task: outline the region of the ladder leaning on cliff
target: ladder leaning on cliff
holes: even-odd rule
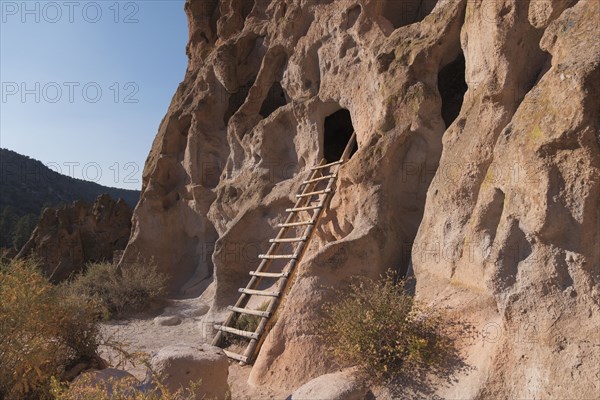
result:
[[[338,161],[327,163],[324,158],[317,166],[311,168],[311,176],[303,182],[296,196],[297,200],[293,208],[286,209],[288,216],[284,223],[277,224],[280,229],[276,238],[268,240],[271,244],[266,254],[259,255],[260,263],[257,269],[249,272],[251,278],[245,288],[239,288],[240,296],[234,306],[228,306],[228,314],[223,324],[214,326],[217,331],[212,343],[215,347],[222,345],[225,339],[224,334],[232,334],[249,340],[243,355],[224,350],[227,356],[244,364],[253,362],[268,332],[269,327],[268,322],[275,313],[279,304],[289,288],[289,283],[315,231],[323,211],[332,197],[334,186],[340,166],[350,157],[356,141],[356,134],[353,133],[341,157]],[[243,314],[260,317],[260,321],[254,332],[241,330],[234,327],[238,317]],[[268,298],[266,310],[260,310],[245,308],[253,295]],[[276,290],[257,290],[263,278],[273,280]],[[267,272],[274,260],[287,260],[280,272]],[[276,254],[282,244],[288,244],[295,248],[291,254]],[[302,213],[306,213],[310,216],[307,220],[299,218]],[[327,185],[324,189],[318,190],[319,185]],[[297,231],[303,231],[299,236]],[[336,172],[331,171],[337,167]],[[288,235],[295,232],[293,236]]]

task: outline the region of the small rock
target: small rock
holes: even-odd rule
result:
[[[181,388],[187,390],[192,383],[198,384],[197,391],[194,398],[199,399],[209,398],[214,399],[227,399],[228,387],[228,360],[222,349],[206,344],[197,346],[181,345],[173,345],[162,348],[151,360],[151,369],[162,381],[162,382],[170,391],[174,392]]]
[[[179,325],[182,321],[181,317],[177,315],[173,315],[171,316],[159,316],[154,319],[154,321],[155,325],[160,326],[172,326]]]
[[[201,304],[201,305],[191,309],[183,311],[184,312],[180,313],[187,317],[193,318],[196,317],[200,317],[204,315],[208,312],[210,308],[209,306],[205,304]]]
[[[308,382],[296,390],[287,400],[312,400],[316,399],[325,400],[364,400],[367,394],[368,390],[363,380],[358,378],[354,370],[350,370],[333,373],[320,376]]]

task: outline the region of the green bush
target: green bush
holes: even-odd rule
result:
[[[173,392],[164,380],[169,376],[156,374],[150,367],[147,353],[135,353],[133,354],[123,354],[124,360],[129,363],[143,365],[148,369],[144,384],[132,376],[118,379],[112,378],[105,380],[95,379],[93,374],[84,373],[70,383],[60,381],[52,378],[50,390],[53,400],[184,400],[200,398],[204,400],[217,400],[202,393],[202,380],[193,381]],[[231,393],[230,388],[226,394],[225,400],[231,400]]]
[[[106,307],[111,317],[121,317],[133,312],[141,311],[147,308],[164,295],[166,279],[165,275],[157,272],[156,266],[137,263],[126,266],[120,269],[111,263],[103,262],[89,264],[84,272],[71,281],[65,284],[66,290],[76,297],[95,299],[101,302]]]
[[[339,301],[325,304],[324,309],[326,318],[321,326],[323,338],[335,357],[359,367],[375,380],[393,378],[405,372],[413,372],[419,369],[435,367],[448,352],[451,341],[445,332],[443,313],[415,302],[413,296],[406,291],[406,281],[395,279],[394,274],[388,274],[379,281],[363,278],[355,278],[349,288],[338,293],[336,297]]]
[[[234,325],[235,329],[253,332],[256,330],[262,318],[263,317],[253,315],[241,314],[237,319]],[[266,311],[268,307],[269,303],[265,301],[256,309],[259,311]]]
[[[84,301],[73,297],[47,281],[32,260],[20,260],[9,263],[4,263],[0,267],[0,399],[43,399],[49,395],[50,381],[52,377],[61,377],[68,369],[81,362],[88,363],[96,358],[96,353],[100,340],[100,333],[96,323],[101,310],[98,304],[93,301]]]
[[[196,397],[198,389],[199,383],[187,390],[181,389],[173,393],[158,379],[155,380],[156,388],[150,389],[146,389],[140,388],[139,382],[135,378],[111,379],[106,382],[102,381],[96,382],[88,375],[83,375],[80,379],[70,385],[53,380],[52,384],[51,391],[54,400],[126,400],[185,400]]]
[[[263,317],[258,316],[245,314],[242,314],[237,317],[237,319],[233,325],[233,328],[244,331],[255,332],[262,318]],[[226,347],[235,344],[246,344],[247,340],[237,335],[229,333],[223,333],[224,345]],[[256,310],[262,311],[266,311],[270,302],[264,301]],[[273,324],[275,320],[271,319],[271,324]]]

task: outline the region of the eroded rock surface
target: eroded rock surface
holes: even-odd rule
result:
[[[108,195],[100,195],[92,205],[78,200],[67,206],[57,209],[45,208],[39,223],[31,237],[16,257],[35,256],[43,262],[44,273],[55,282],[61,281],[82,270],[87,262],[112,261],[114,253],[125,248],[129,239],[131,228],[132,209],[121,199],[115,201]]]
[[[165,386],[173,393],[183,389],[183,395],[188,394],[185,398],[196,399],[210,399],[223,400],[227,398],[228,390],[227,380],[228,376],[228,360],[222,349],[204,344],[197,346],[175,345],[168,346],[162,349],[153,356],[150,363],[152,370]],[[189,394],[192,389],[193,396]]]
[[[335,368],[314,331],[321,303],[332,297],[330,287],[343,287],[351,275],[377,276],[390,267],[406,272],[412,258],[419,299],[446,307],[478,328],[479,336],[463,342],[466,367],[427,389],[427,396],[470,398],[543,398],[596,397],[600,386],[599,289],[600,277],[600,148],[598,108],[599,60],[598,27],[599,3],[594,0],[452,0],[426,1],[367,0],[303,1],[289,0],[188,0],[185,7],[189,18],[188,70],[157,133],[145,167],[142,198],[134,213],[133,233],[123,258],[153,257],[162,271],[170,274],[172,291],[190,292],[210,281],[216,297],[205,321],[220,320],[255,266],[284,211],[310,167],[348,138],[342,132],[349,122],[357,134],[358,150],[342,168],[331,205],[299,268],[299,275],[250,375],[251,383],[293,389]]]
[[[366,399],[368,389],[364,382],[356,376],[353,371],[342,371],[323,375],[308,382],[296,390],[287,400],[311,400],[315,399],[330,400],[362,400]]]

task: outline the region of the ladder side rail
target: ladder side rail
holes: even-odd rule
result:
[[[251,296],[244,293],[243,292],[239,297],[234,306],[240,308],[244,308]],[[260,283],[262,278],[259,276],[252,276],[246,287],[247,289],[251,289]],[[233,323],[235,316],[235,312],[229,311],[222,325],[225,326],[229,326]],[[212,341],[212,346],[219,346],[220,343],[223,337],[223,332],[218,330]],[[268,264],[273,260],[262,260],[257,269],[256,272],[261,272],[268,270]],[[275,251],[279,247],[279,243],[272,243],[267,254]],[[288,228],[281,228],[276,238],[279,239],[283,237]],[[295,213],[289,213],[285,223],[291,222],[295,216]],[[313,170],[310,175],[309,180],[315,178],[320,171],[318,170]],[[314,185],[309,184],[304,186],[302,193],[304,193],[308,191]],[[304,200],[304,198],[299,198],[296,202],[294,208],[300,206]],[[324,163],[324,159],[318,164],[321,165]]]
[[[258,339],[251,339],[243,356],[236,355],[241,364],[250,363],[265,339],[266,335],[264,331],[268,328],[267,324],[271,317],[275,312],[281,300],[284,296],[295,273],[295,267],[300,261],[308,244],[312,238],[324,210],[327,206],[333,195],[331,189],[334,183],[337,179],[338,174],[332,174],[327,185],[327,190],[324,191],[324,198],[320,207],[314,210],[312,220],[314,223],[306,228],[303,236],[307,238],[304,242],[301,242],[295,252],[296,258],[291,260],[284,270],[284,275],[280,278],[277,286],[281,295],[281,299],[277,297],[272,298],[266,310],[268,317],[262,317],[258,327],[255,332],[258,336]],[[341,158],[336,162],[324,164],[325,160],[321,160],[318,167],[313,167],[311,177],[303,182],[304,189],[303,194],[307,192],[307,188],[312,184],[326,179],[323,172],[324,168],[330,168],[333,166],[338,166],[338,172],[344,162],[347,161],[356,142],[356,132],[353,133],[342,154]],[[310,204],[310,196],[299,197],[294,208],[297,208],[306,197],[306,204]],[[322,178],[315,181],[315,171],[321,171]],[[284,231],[283,227],[276,239],[281,239]],[[291,221],[292,214],[289,214],[287,223]],[[273,245],[278,244],[274,240]],[[259,267],[258,272],[263,268]],[[266,254],[270,254],[271,250]]]
[[[348,160],[355,145],[357,140],[356,136],[356,132],[353,132],[342,154],[341,158],[344,162],[344,163]],[[339,166],[338,169],[339,171]]]
[[[272,260],[267,259],[263,259],[259,266],[254,272],[266,272]],[[249,283],[246,287],[246,289],[252,289],[250,283],[251,281],[253,286],[260,284],[262,277],[253,275]],[[270,255],[276,251],[280,246],[282,242],[274,242],[270,245],[269,249],[265,255]],[[275,239],[280,239],[284,237],[289,227],[281,228]],[[298,213],[290,212],[284,223],[291,223]],[[301,194],[308,193],[315,184],[310,184],[308,185],[304,185]],[[303,198],[298,198],[293,208],[301,207],[300,206],[304,200]],[[317,173],[320,171],[314,171],[311,174],[311,179],[315,178]],[[320,163],[321,164],[325,162],[324,158]]]
[[[273,298],[266,311],[269,315],[269,318],[263,317],[259,323],[255,332],[258,336],[258,339],[251,339],[243,356],[251,363],[257,351],[262,345],[268,332],[264,332],[268,327],[268,322],[275,313],[281,301],[289,288],[289,283],[291,282],[296,271],[296,267],[301,260],[311,240],[314,235],[315,229],[322,214],[328,203],[333,195],[332,188],[336,178],[332,177],[328,182],[327,187],[331,191],[325,192],[325,197],[322,202],[322,207],[318,209],[314,210],[312,218],[316,223],[307,227],[303,236],[307,237],[307,240],[299,245],[295,253],[297,257],[291,260],[283,271],[289,276],[279,280],[276,291],[281,293],[280,298]]]

